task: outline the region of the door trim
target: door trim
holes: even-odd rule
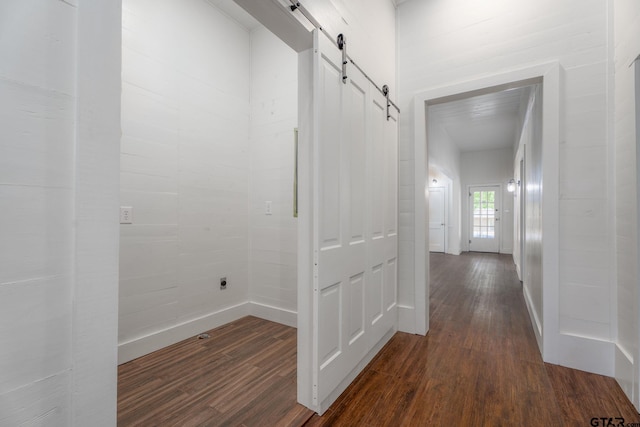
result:
[[[479,94],[542,82],[543,100],[542,114],[543,118],[543,166],[542,177],[544,191],[542,197],[543,214],[542,225],[545,238],[542,243],[543,283],[543,313],[544,335],[537,338],[544,361],[557,364],[560,360],[559,347],[560,340],[559,321],[559,239],[558,235],[559,203],[559,163],[561,94],[563,69],[557,60],[465,81],[460,81],[444,86],[436,86],[415,94],[413,101],[414,120],[413,139],[408,144],[413,143],[414,171],[413,188],[413,210],[408,212],[413,214],[413,246],[414,278],[413,283],[400,285],[411,286],[415,300],[415,307],[404,307],[408,313],[400,318],[401,330],[425,335],[429,328],[429,261],[426,245],[428,241],[428,230],[425,226],[425,216],[428,211],[428,202],[424,193],[428,181],[427,120],[427,106],[445,98],[454,99],[469,96],[470,93]]]

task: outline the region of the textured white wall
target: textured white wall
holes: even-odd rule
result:
[[[0,203],[3,207],[0,219],[0,373],[0,425],[97,426],[116,425],[116,403],[117,247],[118,243],[117,222],[120,73],[120,5],[116,2],[90,2],[4,1],[0,6],[0,55],[3,59],[0,66]]]
[[[533,326],[539,345],[543,342],[544,318],[543,295],[543,223],[542,219],[543,203],[543,143],[542,88],[539,86],[530,92],[530,106],[522,139],[518,148],[519,153],[523,154],[525,162],[524,181],[525,215],[524,270],[524,275],[522,276],[524,297],[528,307]]]
[[[593,351],[589,362],[579,366],[598,365],[598,372],[612,372],[612,353],[607,343],[612,339],[611,258],[610,220],[605,207],[612,202],[611,177],[608,173],[607,125],[608,79],[608,5],[598,0],[554,2],[550,0],[514,2],[499,0],[474,4],[461,0],[406,1],[398,7],[398,59],[401,117],[400,125],[401,187],[401,245],[402,249],[401,270],[412,269],[413,223],[412,200],[405,195],[413,195],[413,154],[412,97],[416,92],[552,61],[559,61],[564,71],[562,76],[561,113],[563,123],[559,156],[560,250],[560,327],[563,334],[571,337],[571,341],[565,341],[564,363],[577,362],[580,346],[588,341],[602,351],[597,357]],[[401,302],[413,299],[413,283],[408,283],[406,276],[400,285]]]
[[[640,53],[640,3],[632,0],[615,0],[614,5],[615,27],[615,129],[616,233],[617,287],[617,327],[616,377],[625,392],[639,409],[640,399],[638,388],[639,374],[638,361],[638,315],[638,204],[637,136],[636,132],[637,110],[634,98],[639,89],[634,80],[634,71],[640,64],[628,67]]]
[[[522,247],[523,243],[521,237],[522,229],[524,223],[521,217],[521,205],[524,194],[525,177],[521,173],[521,164],[526,169],[524,162],[524,148],[532,138],[533,114],[532,110],[535,99],[534,89],[535,85],[526,90],[526,96],[522,97],[521,105],[519,110],[517,138],[514,144],[514,158],[513,171],[515,181],[520,184],[515,193],[513,212],[514,233],[513,246],[513,257],[520,280],[523,280],[522,274],[523,270]]]
[[[445,175],[448,179],[447,186],[448,196],[448,220],[447,231],[448,235],[447,240],[448,242],[447,253],[456,254],[460,254],[461,250],[461,216],[460,207],[462,190],[461,192],[460,152],[456,145],[453,143],[443,127],[431,122],[427,124],[429,174],[428,182],[431,183],[432,178],[437,176],[439,172]],[[400,274],[406,278],[408,276],[413,277],[413,270],[402,270]],[[412,282],[412,279],[406,279]],[[404,186],[404,190],[408,189]]]
[[[251,31],[251,59],[250,196],[249,210],[250,230],[250,275],[249,298],[254,303],[285,310],[294,321],[297,307],[297,219],[293,217],[294,145],[294,130],[297,126],[298,100],[298,55],[263,26]],[[265,201],[272,201],[272,215],[265,215]]]
[[[121,362],[229,320],[215,314],[245,303],[248,297],[249,97],[250,44],[248,31],[202,0],[165,0],[161,1],[125,0],[123,6],[123,44],[121,206],[132,206],[134,223],[121,226],[119,340],[122,346]],[[141,340],[149,345],[128,353],[128,345]],[[227,290],[219,290],[219,279],[224,276],[228,281]]]
[[[462,250],[469,251],[469,226],[470,222],[468,188],[473,185],[496,184],[501,184],[501,210],[499,214],[500,222],[500,240],[499,247],[500,253],[511,253],[513,248],[513,194],[506,191],[506,184],[513,176],[513,149],[511,147],[501,149],[474,151],[466,151],[461,153],[461,163],[462,199],[461,210]]]
[[[72,345],[72,297],[73,291],[74,199],[75,69],[76,9],[65,3],[37,2],[30,4],[18,0],[3,3],[0,15],[2,28],[10,33],[0,39],[0,52],[4,59],[0,68],[0,95],[2,134],[0,145],[0,202],[3,207],[2,212],[0,248],[0,371],[4,373],[0,380],[0,424],[6,425],[26,423],[40,416],[53,425],[70,424],[71,416],[67,393],[54,394],[55,390],[71,389]],[[24,41],[18,50],[11,39]]]
[[[428,133],[429,167],[435,168],[451,178],[455,177],[459,179],[460,175],[460,151],[456,145],[452,141],[444,128],[436,123],[428,122]]]
[[[358,64],[376,83],[380,87],[386,83],[390,89],[390,98],[394,101],[398,99],[396,80],[396,12],[392,0],[315,0],[302,3],[319,22],[334,38],[341,33],[346,36],[348,53]]]

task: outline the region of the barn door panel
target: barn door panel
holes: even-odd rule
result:
[[[362,73],[351,67],[344,80],[342,70],[342,53],[331,40],[315,32],[313,57],[313,86],[311,155],[312,173],[310,198],[313,228],[313,241],[309,242],[313,259],[312,324],[312,408],[321,414],[333,402],[355,376],[372,349],[397,329],[397,139],[396,116],[387,121],[386,100]]]

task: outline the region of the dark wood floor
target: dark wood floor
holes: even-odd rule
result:
[[[503,255],[468,253],[457,257],[441,254],[431,254],[431,276],[430,329],[427,338],[398,332],[323,417],[314,416],[305,426],[590,426],[592,417],[623,417],[626,423],[639,422],[640,418],[615,381],[610,378],[543,363],[537,347],[511,257]]]
[[[300,426],[313,415],[311,411],[296,403],[296,329],[253,317],[246,317],[237,321],[208,332],[211,338],[203,339],[192,338],[121,365],[118,372],[118,426],[276,426],[281,425]]]
[[[466,254],[455,256],[431,254],[431,275],[430,332],[426,337],[397,333],[322,418],[296,404],[296,330],[250,316],[210,332],[211,338],[204,340],[191,339],[119,366],[118,426],[278,426],[497,426],[591,426],[590,418],[623,417],[626,423],[640,422],[640,418],[614,379],[542,363],[510,255]]]

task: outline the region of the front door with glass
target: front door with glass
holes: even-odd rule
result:
[[[470,214],[469,237],[469,250],[479,252],[490,252],[499,253],[500,243],[500,185],[494,185],[492,186],[474,186],[470,187],[469,196],[469,210]]]

